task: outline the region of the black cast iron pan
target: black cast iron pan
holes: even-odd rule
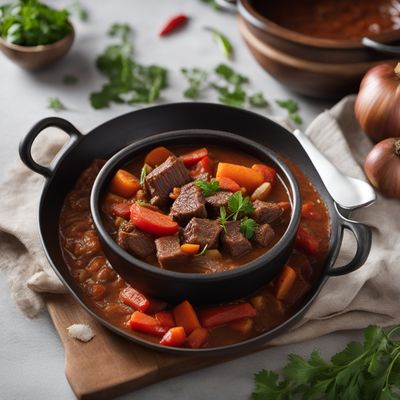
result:
[[[369,253],[371,244],[371,234],[369,228],[362,224],[349,220],[349,210],[341,209],[331,198],[312,163],[298,141],[292,134],[276,123],[255,113],[231,107],[214,104],[200,103],[178,103],[152,107],[128,113],[104,123],[84,136],[69,122],[60,118],[52,117],[41,120],[30,130],[20,145],[20,157],[29,168],[45,177],[39,208],[39,232],[44,250],[52,267],[71,293],[84,308],[105,326],[126,338],[145,346],[177,354],[185,354],[189,353],[214,355],[231,354],[236,351],[247,351],[285,331],[301,318],[314,300],[328,278],[349,273],[363,265]],[[192,129],[232,132],[259,142],[296,163],[308,177],[322,196],[329,211],[331,233],[328,256],[319,281],[307,297],[298,312],[279,326],[257,337],[232,345],[216,348],[195,349],[177,348],[169,348],[146,341],[114,326],[99,316],[84,300],[82,294],[70,274],[62,256],[58,238],[58,223],[60,211],[65,197],[84,168],[88,166],[93,159],[111,157],[115,152],[141,138],[160,133]],[[38,165],[31,156],[31,147],[35,138],[47,127],[56,127],[66,132],[71,137],[69,142],[48,167]],[[340,249],[344,228],[353,232],[357,242],[357,248],[354,258],[344,266],[332,269]]]

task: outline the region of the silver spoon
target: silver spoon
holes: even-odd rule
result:
[[[350,177],[343,174],[320,152],[304,133],[297,129],[293,133],[299,141],[313,163],[332,198],[343,208],[348,209],[353,209],[370,205],[376,201],[376,194],[372,186],[362,180]]]

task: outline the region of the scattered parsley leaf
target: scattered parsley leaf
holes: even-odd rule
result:
[[[230,41],[227,37],[226,35],[215,29],[210,27],[206,27],[205,29],[210,32],[212,33],[213,37],[219,48],[221,52],[226,58],[231,59],[233,58],[234,49]]]
[[[287,110],[289,118],[295,123],[299,125],[301,125],[303,121],[299,113],[299,108],[297,102],[291,99],[287,99],[289,100],[276,100],[276,103],[282,108]]]
[[[283,380],[274,372],[263,370],[255,375],[255,386],[252,396],[253,400],[318,399],[338,399],[393,400],[399,398],[400,390],[400,341],[393,340],[392,336],[400,329],[399,325],[387,333],[381,327],[369,326],[364,333],[364,343],[354,342],[349,343],[344,350],[333,356],[330,363],[323,360],[317,351],[312,352],[308,360],[293,354],[289,355],[287,366],[283,369]]]
[[[200,252],[197,254],[195,254],[195,257],[201,256],[206,252],[208,245],[209,244],[206,244],[201,251],[202,252]]]
[[[240,74],[233,70],[232,68],[225,64],[219,64],[215,69],[215,73],[219,76],[223,78],[228,82],[234,85],[241,85],[249,82],[249,80],[247,77]]]
[[[199,187],[202,191],[205,197],[208,197],[214,194],[218,191],[220,190],[219,182],[216,180],[211,180],[210,182],[205,180],[195,180],[195,185]]]
[[[229,210],[232,214],[232,219],[236,221],[240,213],[242,213],[246,214],[251,213],[254,209],[254,207],[250,200],[249,196],[243,197],[243,196],[242,192],[238,191],[239,192],[235,192],[232,196],[231,195],[228,201],[228,208]]]
[[[71,11],[78,16],[79,19],[83,22],[84,22],[88,21],[89,17],[89,15],[88,11],[78,0],[74,0],[74,1],[71,7]]]
[[[268,101],[265,98],[262,92],[258,92],[249,97],[249,104],[254,107],[265,107],[269,105]]]
[[[131,32],[131,27],[126,23],[114,23],[109,30],[108,33],[109,36],[114,37],[120,38],[122,41],[126,42],[128,39],[128,37]]]
[[[240,225],[240,230],[243,235],[249,240],[253,237],[258,226],[258,225],[254,219],[246,217],[244,217],[241,222]]]
[[[214,10],[220,10],[220,7],[216,1],[217,0],[201,0],[202,2],[207,4],[211,6]]]
[[[205,88],[207,81],[208,73],[205,69],[195,68],[188,69],[186,68],[182,68],[181,71],[186,78],[188,82],[189,86],[184,92],[184,97],[195,99],[199,97],[201,90]]]
[[[78,83],[79,81],[79,80],[76,76],[66,74],[63,78],[63,83],[67,85],[73,85]]]
[[[66,108],[60,100],[60,99],[56,97],[53,97],[48,99],[48,108],[53,110],[57,112],[60,111],[65,110]]]
[[[226,225],[228,218],[227,219],[226,208],[224,207],[220,207],[220,215],[218,219],[218,221],[222,228],[226,231]]]

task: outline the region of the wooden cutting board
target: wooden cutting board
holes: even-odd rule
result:
[[[65,349],[65,374],[72,388],[78,399],[105,399],[126,393],[149,384],[196,369],[226,361],[234,357],[208,357],[180,356],[163,353],[142,347],[123,338],[105,328],[93,318],[69,295],[46,295],[46,302],[48,310]],[[95,336],[90,342],[84,343],[70,337],[66,328],[75,323],[86,323],[95,331]]]

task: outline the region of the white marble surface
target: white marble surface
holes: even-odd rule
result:
[[[92,109],[88,100],[88,93],[101,87],[102,79],[94,67],[95,56],[101,52],[108,40],[105,33],[112,22],[128,22],[134,29],[133,36],[137,57],[142,63],[156,63],[168,67],[170,71],[170,87],[164,92],[162,102],[185,101],[181,94],[186,84],[179,71],[181,67],[201,66],[210,69],[224,60],[207,32],[202,28],[206,25],[216,27],[227,34],[234,44],[236,56],[232,66],[251,78],[253,90],[262,90],[269,99],[295,98],[300,104],[305,127],[320,112],[332,104],[299,97],[288,92],[264,72],[258,65],[240,39],[234,15],[215,12],[198,0],[114,0],[85,2],[90,14],[90,20],[86,23],[75,21],[77,37],[71,53],[60,63],[46,70],[33,74],[19,69],[0,54],[0,158],[1,162],[0,179],[5,175],[7,168],[17,156],[18,142],[35,122],[54,113],[46,108],[48,97],[58,96],[68,109],[57,114],[69,120],[84,132],[111,118],[131,110],[129,106],[113,106],[109,109],[98,111]],[[73,394],[64,375],[64,355],[60,341],[46,311],[32,321],[22,316],[12,303],[4,275],[0,276],[0,399],[74,399]],[[360,337],[360,332],[336,333],[305,343],[266,350],[234,361],[188,374],[152,385],[122,398],[159,399],[244,399],[249,398],[253,385],[253,374],[261,368],[271,368],[277,371],[284,365],[287,355],[291,352],[307,355],[315,348],[320,348],[326,357],[337,351],[349,340]],[[164,20],[170,16],[182,12],[193,17],[184,32],[162,39],[158,38],[157,31]],[[75,86],[65,86],[61,80],[66,73],[79,75],[80,83]],[[276,114],[284,113],[274,106],[270,112]],[[52,1],[58,5],[68,5],[67,1]],[[201,100],[216,101],[212,96]]]

